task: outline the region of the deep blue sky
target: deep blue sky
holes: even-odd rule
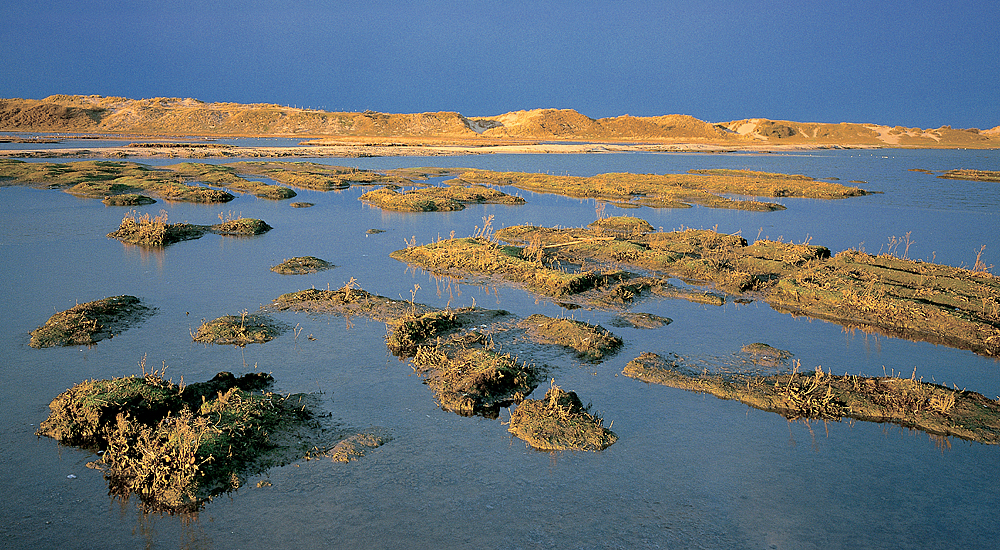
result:
[[[941,126],[990,128],[1000,124],[1000,3],[995,0],[818,1],[790,0],[602,1],[440,0],[426,1],[228,1],[9,0],[0,7],[0,97],[42,98],[56,93],[114,95],[132,98],[193,97],[206,101],[260,102],[348,111],[417,112],[449,110],[476,117],[532,108],[573,108],[588,116],[687,114],[712,122],[756,117],[815,122],[866,122],[924,128]]]

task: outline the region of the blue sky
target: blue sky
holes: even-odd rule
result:
[[[447,110],[478,117],[531,108],[573,108],[588,116],[687,114],[713,123],[753,117],[816,122],[866,122],[924,128],[941,126],[990,128],[1000,124],[1000,1],[967,1],[642,1],[444,0],[426,1],[249,1],[13,1],[0,7],[0,97],[42,98],[56,93],[151,97],[194,97],[205,101],[258,102],[346,111],[417,112]]]

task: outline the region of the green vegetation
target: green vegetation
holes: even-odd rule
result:
[[[468,187],[454,185],[445,187],[432,186],[412,190],[401,193],[394,189],[385,187],[369,191],[358,199],[380,208],[388,210],[420,212],[461,210],[465,208],[465,204],[474,203],[507,204],[521,204],[525,202],[523,198],[509,195],[487,187],[476,185]]]
[[[759,409],[778,413],[790,418],[853,419],[877,422],[891,422],[935,434],[950,436],[991,444],[1000,444],[1000,401],[991,400],[977,393],[925,382],[921,379],[895,376],[867,377],[850,375],[836,376],[817,367],[812,373],[789,373],[767,376],[710,374],[701,369],[686,367],[679,360],[667,361],[657,354],[646,352],[627,364],[622,374],[647,382],[711,394],[719,398],[736,400]]]
[[[239,488],[248,476],[301,457],[310,446],[309,437],[321,438],[307,395],[299,394],[283,396],[266,391],[272,382],[270,375],[258,373],[235,377],[225,371],[207,382],[183,386],[164,379],[162,370],[143,375],[82,382],[56,397],[50,404],[51,415],[39,426],[38,434],[54,438],[62,443],[103,452],[94,465],[103,471],[112,493],[124,497],[134,494],[151,510],[172,513],[194,511],[214,496]]]
[[[600,451],[610,446],[618,439],[616,434],[603,426],[603,418],[589,411],[589,405],[585,408],[575,392],[566,392],[553,383],[542,400],[527,399],[521,402],[510,416],[509,431],[535,448],[543,451],[566,450]]]
[[[520,322],[518,326],[527,330],[527,336],[532,340],[539,343],[559,345],[575,350],[579,357],[589,360],[599,360],[621,347],[623,343],[621,339],[599,325],[593,325],[577,320],[561,318],[553,318],[538,314],[534,314]]]
[[[587,177],[478,170],[469,170],[458,176],[457,181],[469,184],[509,185],[534,192],[556,194],[580,198],[598,198],[626,205],[666,208],[689,207],[696,204],[704,207],[765,211],[785,209],[781,204],[751,200],[734,200],[721,196],[727,194],[763,197],[801,197],[825,199],[835,199],[865,195],[870,192],[857,188],[815,180],[805,176],[734,170],[693,170],[686,174],[653,175],[649,174],[610,173]]]
[[[152,314],[153,310],[142,304],[140,299],[133,296],[122,295],[80,304],[51,316],[43,326],[31,332],[30,346],[36,348],[59,346],[91,345],[120,333]]]
[[[106,235],[124,243],[154,247],[163,247],[180,241],[198,239],[208,232],[229,236],[249,236],[258,235],[270,230],[270,226],[261,220],[246,218],[226,219],[220,214],[221,223],[212,225],[197,225],[184,223],[170,224],[165,210],[155,217],[150,217],[149,213],[140,215],[133,209],[124,216],[119,229]]]
[[[308,274],[331,269],[337,266],[319,258],[311,256],[303,256],[284,260],[282,263],[271,267],[271,270],[277,273],[288,275]]]
[[[271,340],[285,331],[287,327],[262,314],[252,314],[244,311],[239,315],[229,315],[220,317],[210,321],[204,321],[192,337],[195,342],[231,345],[242,347],[252,343],[264,343]]]

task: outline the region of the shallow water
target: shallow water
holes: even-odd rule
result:
[[[675,322],[657,330],[615,329],[627,346],[602,363],[588,364],[554,352],[542,358],[555,382],[592,403],[621,438],[603,453],[537,453],[509,435],[501,419],[465,418],[440,410],[411,367],[387,353],[381,323],[290,313],[275,316],[303,331],[242,349],[193,343],[189,334],[202,320],[258,308],[282,293],[310,287],[339,287],[352,277],[367,291],[406,299],[417,284],[416,300],[434,305],[501,307],[518,314],[566,315],[610,327],[611,312],[564,309],[512,287],[481,287],[436,279],[388,258],[406,240],[469,235],[491,214],[495,228],[523,223],[580,226],[597,218],[595,202],[522,192],[526,206],[474,205],[459,213],[386,213],[356,201],[365,188],[327,193],[300,191],[297,200],[317,203],[306,210],[245,196],[223,206],[157,203],[141,211],[167,210],[171,222],[214,223],[222,212],[263,219],[276,229],[260,237],[240,239],[208,235],[154,253],[106,238],[127,211],[60,192],[0,187],[0,257],[4,294],[0,340],[0,492],[13,496],[0,514],[0,544],[7,547],[234,548],[292,547],[585,548],[991,548],[1000,534],[995,518],[1000,448],[865,422],[794,422],[732,402],[619,377],[625,363],[643,351],[723,358],[758,340],[792,352],[806,370],[819,365],[836,373],[910,373],[996,397],[1000,394],[1000,363],[965,351],[844,330],[835,324],[778,314],[762,303],[714,307],[673,300],[642,301],[632,309],[669,317]],[[250,479],[243,489],[211,502],[194,518],[143,516],[134,504],[112,501],[99,473],[84,466],[95,456],[32,435],[54,395],[84,379],[136,374],[141,357],[176,380],[204,381],[220,370],[271,372],[281,392],[322,392],[325,406],[345,428],[387,427],[393,441],[349,466],[324,461],[298,462]],[[505,155],[413,158],[320,159],[325,163],[366,168],[457,166],[584,175],[613,171],[668,173],[697,168],[743,168],[868,182],[859,186],[885,193],[840,201],[779,199],[789,210],[770,213],[606,208],[603,213],[637,215],[666,230],[694,227],[818,244],[837,250],[862,246],[873,254],[910,231],[909,257],[970,266],[984,243],[986,263],[1000,264],[1000,194],[996,184],[946,180],[907,169],[1000,168],[1000,153],[993,151],[811,151],[791,155],[712,154]],[[92,348],[30,349],[27,334],[54,313],[81,302],[117,294],[139,295],[159,311],[142,324]],[[268,267],[301,254],[318,256],[340,267],[307,276],[277,276]],[[273,486],[255,487],[265,477]]]

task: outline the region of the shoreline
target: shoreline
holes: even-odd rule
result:
[[[192,143],[162,144],[150,145],[141,143],[115,147],[79,147],[32,149],[0,149],[0,158],[44,159],[49,158],[112,158],[117,159],[140,158],[337,158],[411,156],[457,156],[491,154],[590,154],[635,152],[650,153],[729,153],[740,152],[765,154],[798,151],[837,149],[884,149],[888,147],[871,145],[810,145],[770,144],[741,145],[680,142],[676,143],[650,143],[632,144],[589,142],[559,143],[530,143],[477,145],[463,144],[420,145],[408,144],[358,144],[275,146],[240,146],[199,142],[194,147]]]

